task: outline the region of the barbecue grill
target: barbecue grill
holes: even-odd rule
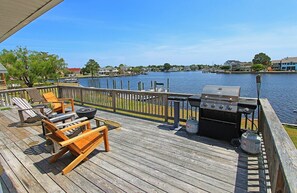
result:
[[[196,95],[189,97],[190,106],[199,107],[199,125],[198,134],[209,137],[223,140],[230,141],[235,138],[239,138],[241,134],[241,116],[243,112],[247,114],[253,112],[256,107],[256,100],[250,100],[240,98],[240,86],[228,86],[210,85],[206,85],[203,89],[201,95]]]

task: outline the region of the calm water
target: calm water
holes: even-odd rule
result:
[[[101,88],[106,88],[108,79],[110,89],[112,86],[112,80],[116,80],[117,84],[117,88],[120,88],[120,81],[122,80],[124,89],[127,89],[127,82],[130,81],[130,86],[132,90],[137,90],[137,83],[140,81],[144,82],[144,86],[146,90],[149,89],[152,81],[162,82],[166,85],[167,78],[169,78],[170,84],[170,92],[187,93],[201,93],[203,87],[208,84],[219,85],[241,86],[241,96],[248,97],[257,97],[256,88],[255,74],[226,74],[204,73],[198,71],[193,72],[181,72],[161,73],[163,72],[150,73],[147,75],[142,75],[130,77],[100,78],[100,84]],[[293,114],[293,110],[297,108],[297,85],[296,87],[297,74],[263,74],[260,98],[268,98],[274,109],[282,122],[296,123],[297,113]],[[80,79],[79,81],[82,86],[88,86],[88,79]]]

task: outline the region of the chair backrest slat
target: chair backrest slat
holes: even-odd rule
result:
[[[13,103],[17,105],[20,109],[32,109],[32,107],[27,100],[26,100],[22,98],[17,97],[13,97],[12,100]],[[32,110],[24,110],[25,113],[31,117],[35,117],[37,114]]]
[[[33,102],[37,102],[42,103],[46,102],[42,96],[41,95],[38,89],[36,88],[27,88],[26,90],[32,101]]]
[[[53,92],[47,92],[49,93],[44,93],[43,95],[44,99],[48,102],[58,102],[59,101],[57,97],[55,96]]]

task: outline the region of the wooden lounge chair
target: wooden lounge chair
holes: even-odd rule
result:
[[[34,123],[40,121],[45,118],[52,121],[53,122],[63,122],[68,119],[69,119],[73,120],[75,117],[75,113],[71,113],[63,114],[56,115],[52,110],[48,108],[47,109],[45,105],[31,106],[31,105],[26,99],[17,97],[13,97],[11,101],[19,107],[18,113],[20,118],[21,124],[28,123]],[[25,114],[27,117],[27,119],[25,119]]]
[[[41,119],[39,115],[33,110],[37,110],[43,114],[47,116],[52,113],[52,110],[48,108],[44,108],[47,106],[43,105],[40,105],[32,107],[31,105],[26,99],[17,97],[13,97],[11,100],[13,103],[19,107],[18,113],[20,118],[21,123],[31,123],[42,120]],[[28,115],[26,121],[25,118],[24,114]]]
[[[46,103],[45,99],[42,97],[38,89],[33,87],[34,88],[29,88],[25,89],[28,94],[30,97],[30,98],[29,102],[34,103]]]
[[[57,98],[53,92],[47,92],[49,93],[44,93],[43,96],[46,102],[52,103],[53,105],[53,111],[56,112],[60,112],[65,113],[67,107],[71,107],[72,112],[74,112],[74,100],[71,98]],[[68,103],[65,102],[69,101],[68,102]]]
[[[57,143],[62,147],[58,153],[54,155],[50,158],[50,162],[53,163],[67,152],[70,151],[76,158],[67,166],[62,170],[63,175],[69,172],[75,167],[82,161],[88,160],[87,156],[96,149],[96,147],[104,141],[105,149],[107,153],[109,150],[108,135],[108,130],[106,126],[99,127],[93,130],[91,128],[89,121],[85,121],[59,130],[56,125],[46,120],[42,120],[47,130],[48,130],[52,133],[47,134],[47,139],[48,138]],[[75,137],[70,138],[65,135],[65,131],[72,130],[75,128],[79,128],[84,126],[85,128],[81,134]]]

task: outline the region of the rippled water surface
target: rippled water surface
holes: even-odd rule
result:
[[[105,89],[107,85],[107,81],[109,81],[109,88],[112,88],[112,80],[116,80],[117,88],[120,88],[120,82],[122,81],[124,89],[127,89],[127,84],[130,80],[130,86],[132,90],[136,90],[138,81],[142,81],[146,90],[150,89],[151,81],[163,82],[166,85],[167,78],[169,78],[170,84],[170,92],[187,93],[201,93],[203,87],[208,84],[219,85],[232,85],[241,87],[241,96],[248,97],[257,97],[256,87],[255,74],[226,74],[204,73],[198,71],[193,72],[181,72],[161,73],[163,72],[150,73],[147,75],[143,75],[127,77],[104,78],[100,78],[100,86]],[[260,97],[264,98],[268,98],[274,109],[282,122],[296,123],[297,113],[293,114],[293,110],[297,108],[297,74],[262,74],[262,84]],[[84,78],[79,80],[80,84],[84,86],[89,86],[89,79]]]

